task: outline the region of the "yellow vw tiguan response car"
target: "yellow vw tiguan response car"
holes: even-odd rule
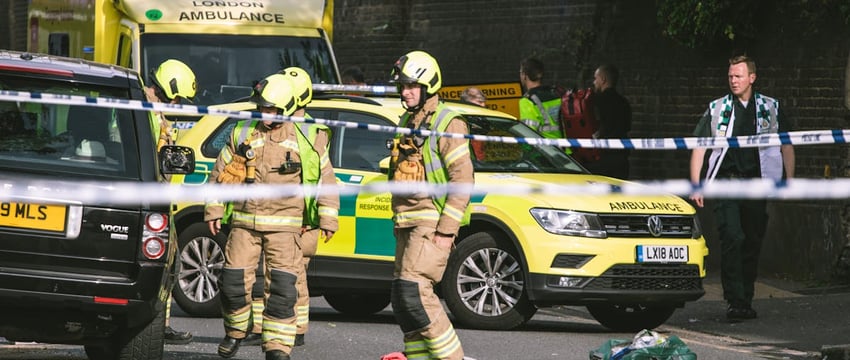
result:
[[[632,331],[655,327],[665,322],[678,307],[703,296],[704,257],[709,254],[693,207],[677,196],[639,196],[619,194],[541,193],[522,191],[531,187],[549,185],[623,184],[620,180],[590,174],[558,147],[470,141],[477,186],[509,189],[503,192],[477,193],[471,198],[471,223],[461,229],[439,290],[457,323],[474,329],[512,329],[528,321],[540,307],[559,305],[583,305],[603,325],[613,330]],[[347,314],[371,314],[389,305],[395,245],[389,193],[378,194],[361,192],[356,196],[341,197],[340,230],[329,243],[321,243],[308,271],[311,296],[323,296],[334,309]],[[219,279],[226,235],[212,236],[202,218],[203,204],[178,204],[173,215],[179,237],[181,271],[175,291],[175,299],[187,313],[202,316],[219,315]],[[385,143],[393,134],[349,127],[334,127],[330,154],[340,186],[356,188],[388,180],[380,164],[390,155]],[[307,109],[310,117],[395,127],[404,110],[396,97],[316,96]],[[208,114],[182,135],[177,144],[194,148],[197,155],[194,174],[173,176],[173,182],[191,185],[205,184],[217,156],[238,119]],[[466,116],[472,134],[517,137],[537,137],[541,136],[506,113],[453,103],[450,108]],[[255,110],[252,103],[237,103],[220,106],[230,110]]]

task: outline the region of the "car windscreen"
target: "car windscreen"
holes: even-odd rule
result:
[[[64,104],[45,104],[32,102],[0,100],[0,167],[22,171],[57,174],[68,174],[125,179],[138,179],[140,175],[138,151],[134,121],[134,112],[128,110]],[[86,84],[11,76],[0,78],[0,89],[9,90],[95,97],[128,98],[127,90]],[[148,123],[150,118],[139,120]]]
[[[196,75],[198,85],[195,101],[196,105],[208,105],[226,103],[250,96],[253,85],[268,76],[291,66],[301,67],[311,75],[313,83],[337,84],[337,76],[331,51],[327,44],[322,38],[313,37],[185,34],[168,34],[151,33],[142,35],[142,74],[148,84],[150,71],[167,59],[177,59],[187,64]]]
[[[528,172],[547,173],[587,173],[582,167],[559,147],[548,145],[534,145],[475,140],[470,140],[470,150],[475,172],[501,172],[524,173]],[[471,134],[493,136],[523,138],[540,138],[540,135],[527,126],[513,119],[470,115],[466,115]]]

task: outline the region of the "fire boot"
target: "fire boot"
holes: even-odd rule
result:
[[[223,340],[220,343],[218,349],[218,355],[225,358],[230,358],[236,355],[239,348],[240,344],[243,339],[239,339],[233,338],[229,336],[225,336]]]
[[[265,353],[265,359],[268,360],[291,360],[290,355],[280,350],[270,350]]]
[[[174,345],[177,344],[181,345],[190,343],[193,339],[193,335],[189,332],[179,332],[175,330],[168,325],[165,329],[163,337],[166,343]]]

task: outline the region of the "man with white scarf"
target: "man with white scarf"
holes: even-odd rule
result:
[[[765,199],[718,199],[713,201],[713,211],[720,239],[721,253],[721,275],[724,297],[728,304],[726,316],[731,321],[757,318],[757,314],[752,305],[760,251],[768,220]],[[732,57],[729,61],[728,79],[731,93],[712,101],[694,131],[694,137],[725,137],[770,134],[790,131],[790,122],[780,114],[779,101],[754,91],[752,86],[756,79],[756,63],[745,55]],[[791,144],[754,148],[712,148],[704,180],[709,183],[715,179],[767,178],[777,181],[794,177],[795,155]],[[706,148],[693,149],[690,164],[690,179],[695,185],[700,184]],[[703,196],[699,191],[689,196],[699,208],[704,206]]]

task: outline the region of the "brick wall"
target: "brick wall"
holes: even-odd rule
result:
[[[600,63],[610,62],[621,68],[620,90],[633,105],[633,138],[689,136],[708,102],[726,93],[727,60],[733,51],[729,45],[690,50],[662,37],[656,21],[655,0],[519,0],[417,1],[405,0],[336,0],[334,44],[341,68],[354,64],[362,67],[371,83],[385,82],[392,62],[410,49],[428,50],[441,64],[445,85],[518,81],[518,64],[525,56],[538,56],[546,65],[546,80],[568,86],[591,86],[593,69]],[[838,23],[809,24],[800,22],[791,11],[769,8],[763,17],[762,34],[756,41],[738,45],[758,61],[757,90],[781,100],[784,115],[792,117],[796,130],[847,129],[850,112],[843,106],[845,74],[850,48],[850,26]],[[825,278],[847,239],[839,204],[813,201],[772,203],[771,222],[764,248],[763,269],[800,278]],[[631,159],[633,177],[639,180],[688,178],[689,151],[635,151]],[[828,164],[834,176],[850,176],[847,145],[797,146],[797,176],[808,178],[821,178]],[[799,255],[816,255],[824,259],[788,261]],[[711,214],[702,214],[707,229],[712,227]],[[709,229],[709,244],[716,250],[714,235]],[[800,211],[822,216],[798,217]],[[709,260],[715,261],[719,251],[714,250]]]
[[[0,30],[0,49],[17,50],[22,51],[26,49],[26,45],[27,15],[26,15],[28,0],[7,0],[5,1],[0,1]]]
[[[341,68],[352,65],[361,65],[371,83],[385,82],[392,62],[407,51],[421,49],[430,52],[440,63],[446,85],[490,82],[517,81],[519,61],[526,56],[537,56],[546,63],[548,81],[570,86],[590,86],[594,67],[601,62],[615,63],[621,70],[620,90],[632,103],[634,118],[632,137],[660,137],[689,136],[708,102],[726,92],[726,61],[733,51],[728,48],[690,50],[676,45],[662,37],[656,21],[654,1],[531,0],[525,1],[459,1],[441,0],[426,2],[379,0],[338,0],[336,4],[334,44]],[[782,101],[785,114],[792,117],[798,130],[845,128],[849,112],[843,106],[844,73],[850,48],[846,39],[850,27],[827,23],[819,33],[798,31],[809,27],[805,24],[795,27],[795,20],[768,16],[773,19],[764,25],[765,38],[748,46],[747,51],[759,64],[757,89]],[[682,178],[687,176],[688,153],[677,151],[638,151],[632,158],[635,179]],[[840,171],[845,168],[846,146],[828,146],[798,147],[798,174],[807,177],[821,177],[825,164]]]

